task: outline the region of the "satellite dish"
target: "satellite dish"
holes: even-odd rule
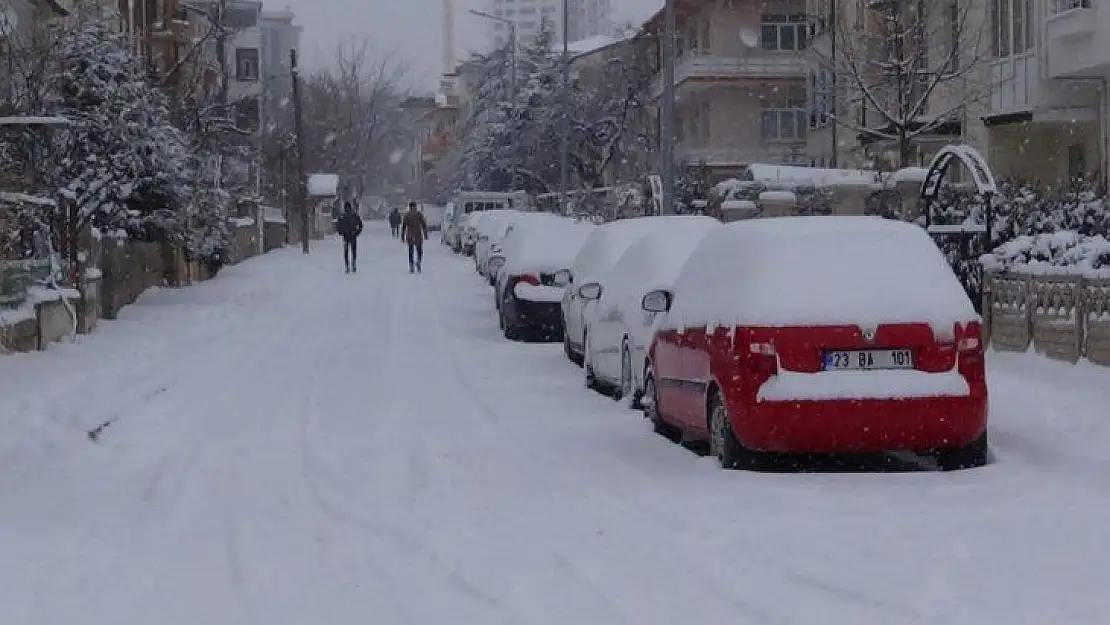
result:
[[[759,32],[749,27],[744,27],[739,30],[738,36],[743,45],[749,48],[755,48],[759,46]]]

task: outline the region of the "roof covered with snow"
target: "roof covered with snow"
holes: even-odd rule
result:
[[[334,196],[338,195],[339,178],[338,174],[328,174],[318,173],[309,175],[307,182],[307,191],[309,195],[314,197],[329,196]]]
[[[739,325],[781,327],[825,325],[853,325],[870,329],[885,323],[929,323],[938,336],[951,336],[955,324],[979,319],[967,295],[934,240],[918,225],[875,217],[820,217],[774,218],[734,222],[709,235],[686,262],[675,285],[675,303],[667,321],[670,327],[729,326]]]
[[[571,56],[575,57],[587,55],[596,52],[627,40],[627,39],[606,35],[596,35],[591,37],[568,43],[568,51]],[[561,46],[556,46],[556,50],[561,50]]]

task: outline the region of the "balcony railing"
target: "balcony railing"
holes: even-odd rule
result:
[[[806,60],[802,52],[752,50],[740,56],[731,56],[688,53],[676,59],[674,77],[676,87],[691,79],[704,80],[727,80],[790,78],[804,79],[807,72]],[[663,92],[663,75],[661,71],[656,76],[651,87],[651,97],[660,97]]]
[[[689,165],[704,164],[708,166],[741,166],[754,163],[769,164],[808,164],[809,160],[805,154],[805,142],[801,142],[794,144],[776,144],[751,147],[735,147],[701,146],[680,144],[675,151],[676,159]]]

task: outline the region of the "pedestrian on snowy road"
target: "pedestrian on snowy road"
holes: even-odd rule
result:
[[[392,238],[400,238],[400,228],[402,220],[402,217],[399,211],[395,206],[388,215],[388,220],[391,228]]]
[[[338,233],[342,236],[344,247],[343,251],[345,268],[346,273],[357,272],[357,239],[363,228],[363,222],[361,218],[349,202],[345,202],[343,214],[338,219],[336,228]]]
[[[425,218],[415,202],[410,202],[408,210],[403,219],[401,227],[401,238],[405,240],[407,244],[410,273],[422,271],[423,242],[427,237],[427,226]]]

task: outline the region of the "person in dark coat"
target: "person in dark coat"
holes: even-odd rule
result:
[[[401,227],[401,237],[407,244],[410,273],[422,271],[423,242],[427,237],[427,226],[425,218],[415,202],[410,202],[409,208],[404,217]]]
[[[388,220],[390,225],[393,238],[399,238],[400,234],[400,228],[402,220],[402,217],[399,211],[395,206],[388,215]]]
[[[363,228],[363,222],[361,218],[349,202],[345,202],[343,214],[339,217],[336,227],[338,234],[343,237],[344,247],[343,253],[346,273],[357,272],[357,239]]]

